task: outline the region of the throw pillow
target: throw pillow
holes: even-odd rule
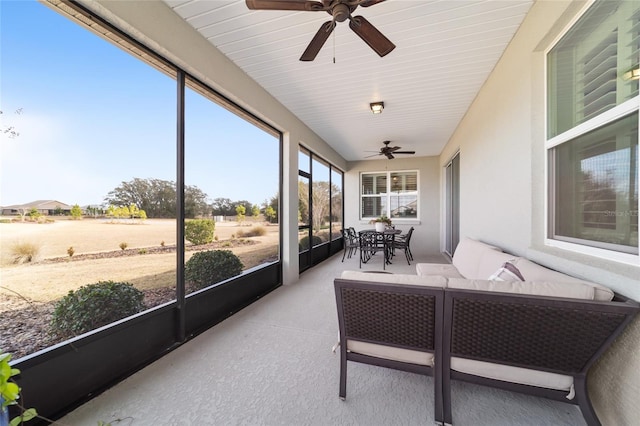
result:
[[[489,280],[498,281],[525,281],[524,277],[518,269],[513,263],[509,262],[505,262],[496,272],[489,277]]]

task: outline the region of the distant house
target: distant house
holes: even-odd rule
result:
[[[49,215],[62,214],[66,215],[70,214],[72,206],[69,205],[56,200],[38,200],[26,204],[6,206],[1,207],[1,213],[3,216],[20,215],[26,214],[35,208],[40,213],[43,215]]]

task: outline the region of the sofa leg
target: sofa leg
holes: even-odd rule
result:
[[[602,426],[594,410],[588,395],[587,389],[586,376],[574,377],[574,384],[576,395],[577,401],[580,409],[586,422],[590,426]]]
[[[340,399],[344,401],[346,398],[346,380],[347,368],[346,349],[341,344],[340,357],[340,372],[339,395]],[[346,341],[345,344],[346,346]]]
[[[452,419],[451,394],[451,380],[447,370],[443,371],[442,390],[442,402],[443,410],[444,424],[450,426],[453,424]]]

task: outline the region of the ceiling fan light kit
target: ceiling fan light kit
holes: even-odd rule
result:
[[[343,22],[349,18],[349,27],[368,45],[381,57],[385,56],[395,48],[394,44],[362,16],[351,16],[358,6],[367,7],[380,3],[386,0],[324,0],[320,1],[310,0],[245,0],[247,7],[252,10],[278,10],[301,11],[325,11],[331,15],[333,19],[324,23],[313,38],[300,58],[301,61],[313,61],[332,32],[338,22]]]

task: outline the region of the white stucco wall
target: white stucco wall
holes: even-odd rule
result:
[[[537,1],[441,155],[440,166],[444,165],[456,151],[460,149],[460,202],[461,208],[460,229],[461,237],[473,237],[499,246],[510,252],[527,257],[548,267],[604,284],[629,297],[640,300],[640,267],[553,248],[545,245],[545,144],[544,124],[545,120],[544,51],[577,14],[584,2],[554,1]],[[637,424],[640,414],[637,398],[640,385],[640,320],[639,318],[608,352],[589,377],[590,395],[600,420],[606,425]]]

